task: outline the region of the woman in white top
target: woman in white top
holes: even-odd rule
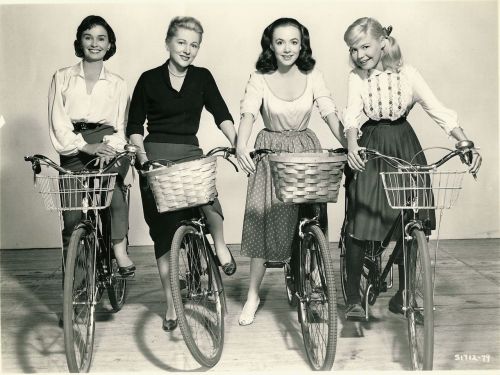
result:
[[[387,202],[378,173],[393,170],[380,159],[371,160],[366,166],[359,154],[360,147],[376,149],[382,153],[421,164],[427,164],[423,152],[414,158],[422,149],[412,127],[405,119],[415,103],[419,103],[434,121],[448,134],[460,141],[468,139],[458,124],[457,114],[440,103],[416,69],[407,64],[403,65],[400,49],[395,39],[390,35],[392,27],[383,28],[378,21],[371,18],[360,18],[350,25],[344,35],[344,39],[349,48],[351,59],[355,67],[349,75],[349,90],[347,107],[343,115],[343,123],[348,143],[348,163],[355,174],[348,185],[347,232],[346,244],[347,250],[347,299],[346,318],[356,318],[366,316],[360,303],[359,285],[365,241],[382,241],[396,218],[398,211],[391,209]],[[390,299],[389,308],[394,313],[402,313],[402,289],[404,289],[404,267],[399,264],[399,291]],[[429,219],[431,229],[435,228],[434,211],[422,210],[418,213],[422,220]],[[471,172],[477,172],[481,163],[481,158],[475,150]]]
[[[247,144],[254,122],[261,113],[265,128],[259,132],[255,144],[256,149],[263,148],[287,152],[311,152],[321,149],[320,142],[314,132],[307,128],[314,104],[318,107],[321,115],[337,139],[342,139],[342,134],[336,114],[336,108],[320,72],[316,69],[310,45],[308,29],[294,19],[282,18],[275,21],[264,30],[261,41],[262,51],[256,64],[257,71],[251,75],[241,102],[241,118],[237,140],[237,156],[242,169],[250,175],[248,187],[241,248],[242,254],[251,257],[249,289],[246,302],[239,320],[240,325],[247,325],[252,323],[260,301],[258,293],[265,272],[264,261],[269,260],[283,260],[290,258],[292,242],[298,217],[298,206],[280,203],[276,197],[272,185],[269,162],[265,158],[256,166],[250,157]]]
[[[92,15],[85,18],[78,27],[74,43],[75,55],[83,59],[77,65],[60,69],[54,75],[50,86],[48,111],[50,136],[53,146],[60,155],[60,165],[69,170],[80,170],[96,157],[100,159],[101,164],[106,163],[119,151],[123,150],[126,141],[124,131],[129,96],[125,81],[119,76],[106,69],[103,62],[113,56],[116,50],[116,38],[112,29],[102,17]],[[123,188],[123,180],[128,170],[128,164],[122,161],[120,166],[113,170],[119,172],[111,204],[113,248],[122,277],[130,277],[134,275],[135,267],[127,254],[128,209]],[[66,250],[74,226],[80,221],[81,211],[63,211],[64,227],[62,232],[63,240],[63,248]]]

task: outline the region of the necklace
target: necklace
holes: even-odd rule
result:
[[[170,74],[176,77],[185,77],[187,73],[187,70],[185,73],[181,74],[177,74],[171,71],[169,66],[168,69],[168,70]]]

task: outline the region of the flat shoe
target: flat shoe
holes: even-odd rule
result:
[[[133,264],[130,265],[125,267],[120,267],[118,268],[118,272],[121,278],[131,278],[136,275],[135,274],[136,266]]]
[[[168,319],[168,320],[164,318],[163,321],[162,325],[162,329],[167,332],[169,332],[175,330],[178,324],[178,320],[176,319]]]
[[[260,298],[258,298],[257,302],[254,307],[249,307],[248,300],[245,304],[240,315],[239,320],[239,325],[244,326],[252,324],[254,321],[256,312],[259,306],[260,302]]]
[[[391,297],[388,307],[390,311],[396,314],[404,314],[403,309],[403,299],[402,292],[398,291],[397,291],[395,295]]]
[[[355,319],[362,319],[366,318],[366,316],[365,312],[360,303],[355,303],[357,304],[352,304],[348,305],[345,312],[345,316],[346,320]]]

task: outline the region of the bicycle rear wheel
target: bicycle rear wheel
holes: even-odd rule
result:
[[[334,269],[327,242],[323,233],[317,225],[309,225],[305,229],[300,251],[300,279],[297,284],[300,289],[300,302],[298,307],[304,344],[309,364],[313,370],[328,370],[332,368],[336,352],[337,328],[336,294],[335,290]]]
[[[110,282],[107,288],[108,296],[109,300],[114,312],[119,312],[125,303],[127,294],[127,280],[115,276],[119,274],[118,267],[119,269],[116,259],[112,259]]]
[[[208,243],[193,226],[184,225],[178,228],[174,236],[170,253],[170,276],[174,307],[177,315],[180,328],[186,344],[194,358],[203,366],[212,367],[218,362],[222,353],[224,341],[224,295],[221,277]]]
[[[96,264],[95,253],[95,237],[93,232],[87,230],[87,228],[82,227],[75,230],[71,237],[68,249],[64,282],[63,303],[63,318],[65,350],[69,372],[88,372],[92,361],[95,325],[95,308],[94,299],[97,287],[95,277]]]
[[[407,243],[409,244],[407,262],[408,283],[407,287],[408,305],[407,316],[409,341],[411,360],[411,365],[413,370],[432,370],[433,364],[434,338],[434,311],[431,266],[427,241],[423,232],[418,229],[413,229],[411,233],[411,240]]]

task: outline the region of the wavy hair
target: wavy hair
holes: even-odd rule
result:
[[[277,27],[284,26],[294,26],[300,31],[301,37],[301,49],[298,57],[295,63],[301,71],[307,72],[313,69],[316,62],[312,55],[312,50],[310,44],[310,39],[308,29],[294,18],[279,18],[266,27],[262,35],[261,42],[262,51],[260,54],[256,63],[256,69],[262,73],[269,73],[277,70],[277,61],[274,53],[271,49],[272,39],[274,31]]]
[[[389,69],[395,72],[399,71],[403,64],[403,60],[401,51],[399,45],[394,37],[390,35],[392,31],[392,25],[386,28],[381,25],[379,21],[369,17],[364,17],[356,20],[348,27],[344,34],[344,40],[349,47],[354,45],[365,35],[369,34],[375,39],[381,40],[386,38],[386,44],[383,50],[382,63],[384,69]],[[351,61],[356,65],[351,56]]]
[[[200,42],[201,42],[204,30],[200,22],[196,18],[192,17],[184,16],[186,17],[181,17],[177,16],[172,19],[168,27],[165,41],[167,42],[176,35],[178,29],[181,28],[194,31],[200,35]]]
[[[106,31],[108,35],[108,39],[110,43],[110,49],[106,53],[103,59],[105,61],[112,57],[116,51],[116,37],[114,32],[110,25],[105,21],[102,17],[94,15],[90,15],[83,19],[80,25],[78,26],[76,34],[76,38],[74,42],[75,55],[80,58],[84,57],[83,47],[82,46],[81,39],[84,32],[98,25],[102,26]]]

